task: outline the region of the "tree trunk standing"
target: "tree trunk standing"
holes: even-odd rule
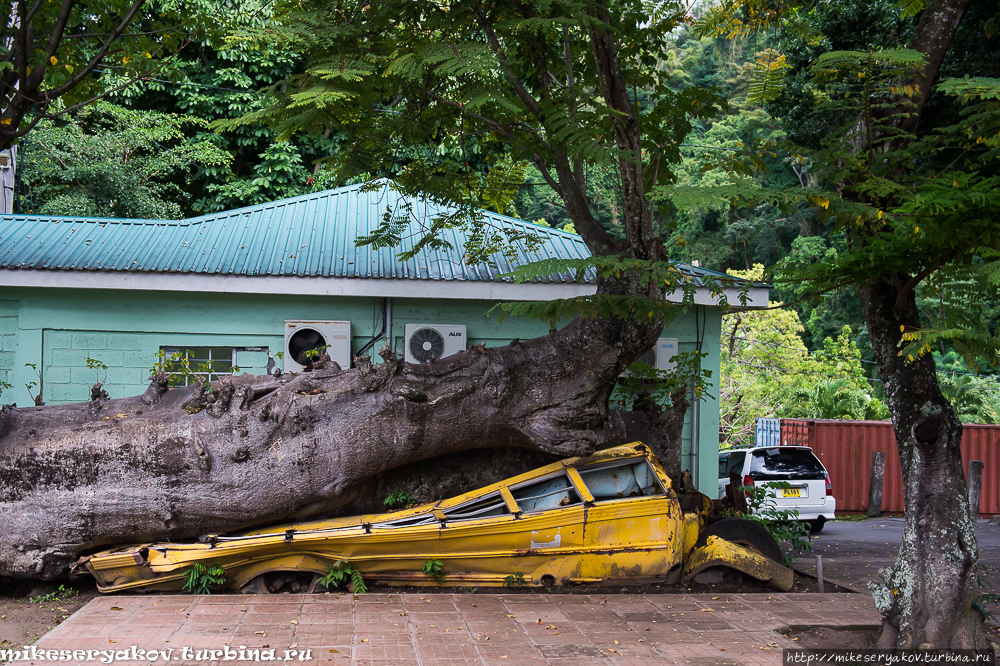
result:
[[[977,543],[969,508],[960,450],[962,425],[954,409],[941,393],[937,380],[934,359],[928,355],[911,362],[900,354],[901,328],[919,329],[920,321],[913,293],[908,294],[906,311],[897,311],[898,290],[885,280],[864,285],[859,290],[863,310],[891,412],[903,476],[905,508],[905,530],[896,563],[880,572],[884,582],[870,584],[879,611],[884,617],[879,647],[914,649],[925,646],[936,648],[975,648],[983,618],[972,606],[979,593],[976,577]]]
[[[934,358],[928,354],[912,361],[901,355],[903,330],[920,330],[921,322],[914,295],[920,277],[882,274],[859,284],[860,300],[893,423],[903,476],[906,525],[896,563],[880,572],[884,582],[870,584],[878,609],[884,618],[879,646],[886,648],[974,648],[981,639],[982,614],[971,606],[980,594],[976,577],[978,553],[961,458],[962,425],[954,409],[939,389]],[[925,66],[908,81],[920,93],[895,109],[900,130],[916,135],[926,100],[964,14],[968,0],[931,0],[922,12],[908,47],[925,55]],[[877,148],[876,152],[902,148],[909,139],[877,137],[866,138],[875,143],[855,146],[859,151]],[[856,249],[865,248],[872,229],[848,229],[849,244]],[[851,191],[850,184],[842,183],[847,197],[868,202],[867,194]],[[901,163],[890,177],[902,180],[906,166]],[[894,203],[883,201],[882,206],[891,208]]]

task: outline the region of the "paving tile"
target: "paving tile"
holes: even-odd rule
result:
[[[797,624],[878,624],[879,617],[869,596],[849,594],[685,595],[474,595],[427,593],[371,595],[313,595],[102,597],[91,602],[38,642],[38,649],[115,649],[135,644],[146,649],[221,649],[224,643],[251,648],[274,647],[280,657],[287,646],[313,650],[313,663],[325,666],[398,665],[418,664],[422,666],[542,664],[550,665],[615,664],[622,666],[657,664],[762,666],[780,661],[780,646],[796,645],[774,632],[777,628]],[[208,655],[197,665],[213,666]]]

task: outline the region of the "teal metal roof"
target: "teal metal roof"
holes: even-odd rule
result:
[[[370,234],[378,227],[387,208],[399,209],[402,197],[387,186],[375,192],[365,192],[357,185],[180,221],[32,216],[0,216],[0,268],[183,273],[254,276],[292,276],[492,281],[517,266],[548,258],[577,259],[591,256],[580,236],[483,211],[488,222],[497,227],[530,231],[545,240],[541,247],[530,252],[520,243],[514,260],[497,253],[492,260],[493,265],[466,265],[462,259],[467,239],[460,229],[445,230],[444,237],[452,249],[423,249],[412,260],[399,261],[398,252],[411,248],[433,217],[445,210],[433,204],[412,199],[413,215],[400,247],[376,249],[356,246],[357,237]],[[572,274],[555,275],[543,281],[574,282]]]

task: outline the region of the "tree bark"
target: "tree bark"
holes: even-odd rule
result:
[[[870,584],[878,609],[884,618],[879,647],[914,649],[924,646],[935,648],[976,648],[983,617],[972,605],[979,593],[976,575],[978,558],[977,541],[970,515],[961,457],[962,423],[939,389],[933,357],[927,356],[911,361],[900,355],[901,328],[914,329],[921,325],[912,291],[903,312],[896,309],[898,290],[885,280],[861,286],[861,302],[892,418],[902,468],[905,508],[905,529],[896,563],[880,572],[884,582]]]
[[[982,616],[972,605],[980,596],[977,578],[978,552],[961,460],[962,423],[939,389],[934,359],[929,354],[913,360],[901,355],[903,331],[922,328],[914,290],[931,269],[930,265],[917,264],[910,275],[883,275],[870,278],[859,285],[860,299],[891,415],[902,469],[905,507],[905,528],[896,563],[880,572],[884,582],[870,584],[877,606],[884,619],[878,646],[886,648],[980,648]],[[925,55],[925,67],[908,82],[918,87],[919,96],[897,107],[899,127],[911,134],[916,133],[930,89],[964,14],[969,0],[931,0],[922,13],[908,47]],[[883,230],[848,228],[849,239],[854,250],[865,248],[870,236]],[[899,149],[912,139],[908,136],[890,138],[885,149]],[[866,193],[852,193],[847,186],[845,195],[867,202]],[[901,163],[893,177],[903,178],[905,169]],[[872,138],[877,143],[886,138]]]
[[[375,475],[414,462],[459,451],[489,447],[529,448],[565,458],[622,442],[626,431],[620,418],[608,415],[607,400],[617,375],[655,342],[660,325],[639,326],[622,320],[577,320],[546,336],[510,346],[486,349],[479,347],[427,364],[405,364],[383,349],[385,364],[373,365],[363,358],[353,370],[330,369],[282,376],[242,377],[215,383],[210,394],[200,386],[169,390],[157,380],[143,396],[90,403],[4,410],[0,422],[0,576],[52,579],[65,574],[79,554],[110,544],[150,540],[187,539],[208,533],[223,533],[273,521],[318,515],[353,501]]]

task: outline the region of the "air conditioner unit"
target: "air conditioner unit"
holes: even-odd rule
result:
[[[418,324],[406,324],[404,328],[404,353],[405,361],[411,363],[421,363],[446,357],[466,349],[466,325]]]
[[[284,372],[301,372],[310,361],[306,353],[311,350],[326,347],[325,351],[332,361],[336,361],[342,368],[350,368],[352,355],[351,340],[351,321],[293,320],[285,320],[284,339]]]
[[[674,358],[678,352],[678,340],[675,338],[659,338],[655,346],[637,359],[637,362],[641,362],[657,370],[669,371],[673,370],[676,364]],[[627,371],[620,376],[627,376]]]

